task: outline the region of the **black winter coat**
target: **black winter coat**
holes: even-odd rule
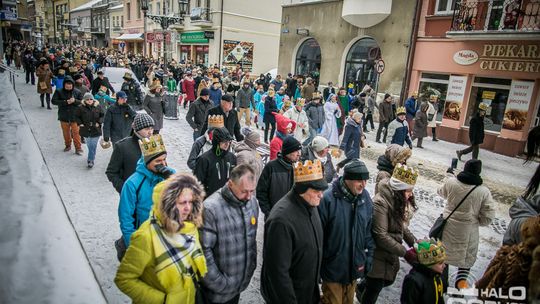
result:
[[[102,135],[102,131],[101,126],[103,122],[104,113],[99,105],[99,102],[96,102],[95,105],[89,105],[85,104],[78,107],[75,112],[75,118],[77,123],[80,127],[79,133],[83,137],[98,137]]]
[[[324,233],[323,258],[321,269],[321,276],[324,282],[348,284],[368,273],[371,267],[375,245],[371,232],[373,207],[373,203],[368,192],[364,189],[361,195],[353,199],[345,195],[340,185],[342,177],[333,182],[332,187],[325,191],[318,209]],[[358,270],[363,267],[363,271]]]
[[[139,106],[143,103],[144,95],[142,91],[139,82],[138,84],[135,80],[131,80],[128,82],[124,82],[121,87],[121,90],[125,92],[127,95],[127,103],[130,105],[135,106]]]
[[[279,111],[276,104],[276,99],[268,96],[265,99],[264,104],[264,108],[265,110],[263,120],[266,123],[276,123],[276,121],[275,116],[271,113],[278,113]]]
[[[294,173],[292,164],[286,161],[280,153],[277,158],[267,163],[264,168],[258,182],[256,190],[256,194],[261,211],[268,217],[273,206],[281,199],[292,189],[294,182]]]
[[[126,104],[122,105],[115,103],[108,108],[105,114],[104,122],[103,127],[103,135],[105,140],[109,140],[109,137],[113,144],[122,139],[130,135],[132,130],[132,123],[136,113],[130,106]]]
[[[192,129],[197,129],[200,131],[203,127],[206,121],[207,117],[207,113],[213,106],[212,100],[205,101],[200,97],[190,106],[186,116],[186,120]]]
[[[201,130],[200,135],[205,134],[208,128],[208,116],[213,115],[222,115],[224,119],[224,124],[227,129],[232,136],[233,134],[237,141],[242,141],[244,138],[240,130],[240,124],[236,110],[232,109],[229,112],[226,116],[220,105],[214,107],[209,109],[204,120],[204,124]]]
[[[312,207],[293,190],[292,190],[276,204],[265,223],[264,232],[263,262],[261,274],[261,294],[267,304],[295,303],[302,304],[320,303],[319,282],[319,274],[322,258],[323,230],[317,208]]]
[[[403,304],[430,303],[435,303],[444,304],[443,292],[446,288],[440,275],[429,268],[417,263],[405,277],[403,282],[400,302]]]
[[[469,138],[472,146],[473,145],[479,145],[483,143],[484,139],[484,117],[481,117],[477,112],[474,117],[470,119]]]
[[[325,115],[323,103],[317,103],[311,102],[306,105],[304,109],[308,118],[309,122],[309,126],[311,129],[318,130],[322,128],[324,124],[325,120]]]
[[[117,192],[120,194],[125,181],[136,171],[137,162],[141,157],[141,151],[138,142],[138,138],[134,133],[133,135],[125,138],[119,141],[115,144],[110,160],[105,173],[108,179],[113,185]]]
[[[98,77],[92,81],[91,89],[92,95],[96,95],[102,85],[108,88],[107,93],[109,95],[110,95],[109,91],[113,93],[115,93],[114,89],[110,83],[108,78],[107,77],[103,77],[103,79],[102,79]]]
[[[206,196],[208,197],[216,191],[224,186],[229,179],[231,170],[236,166],[236,156],[230,152],[216,156],[214,148],[202,154],[197,160],[194,172],[193,173],[205,188]]]
[[[51,100],[53,104],[58,106],[58,120],[62,122],[75,122],[75,111],[80,104],[83,96],[73,85],[73,90],[66,90],[65,88],[66,82],[70,82],[74,85],[73,79],[69,76],[66,76],[64,82],[64,86],[61,90],[56,90]],[[66,103],[68,99],[72,98],[72,96],[75,100],[75,102],[71,104]]]

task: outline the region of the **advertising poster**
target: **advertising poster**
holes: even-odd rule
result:
[[[513,80],[511,86],[511,87],[503,120],[503,128],[505,129],[519,131],[524,129],[526,123],[528,110],[532,97],[534,82],[530,81],[519,81]]]
[[[229,40],[224,40],[223,47],[223,65],[227,67],[234,67],[238,64],[244,69],[249,69],[250,73],[252,71],[253,61],[253,54],[254,44],[250,42],[245,42]]]
[[[446,97],[445,101],[445,105],[443,114],[443,118],[452,120],[459,121],[463,101],[465,97],[465,91],[467,83],[467,76],[459,76],[451,75],[449,79],[449,83]]]

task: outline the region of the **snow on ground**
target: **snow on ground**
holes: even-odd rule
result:
[[[113,281],[118,264],[113,243],[120,235],[118,223],[117,210],[119,196],[108,181],[104,173],[112,150],[104,150],[98,146],[96,162],[94,169],[86,169],[86,156],[76,156],[73,151],[62,153],[63,141],[55,107],[51,112],[41,108],[35,88],[24,84],[22,79],[18,79],[18,92],[21,102],[53,178],[93,269],[109,303],[128,303],[129,299],[116,288]],[[436,195],[436,190],[440,183],[427,175],[420,178],[415,191],[419,208],[411,223],[410,228],[417,237],[424,237],[444,206],[443,200]],[[180,120],[165,120],[162,133],[168,152],[168,164],[179,171],[188,171],[186,163],[192,143],[192,132],[184,118],[186,111],[182,109],[179,114]],[[532,174],[532,167],[521,167],[522,161],[482,150],[480,154],[482,159],[486,160],[483,174],[493,178],[493,184],[511,182],[521,189]],[[496,224],[480,229],[481,239],[479,257],[473,269],[473,274],[479,278],[500,244],[508,215],[503,207],[498,214]],[[441,169],[447,167],[454,155],[454,150],[464,145],[441,142],[436,143],[426,140],[424,150],[414,149],[412,163],[423,163],[425,167]],[[262,217],[259,222],[258,243],[258,266],[248,288],[241,296],[241,303],[262,303],[259,290],[263,228]],[[385,145],[374,143],[374,132],[368,135],[372,148],[363,151],[363,157],[373,177],[368,183],[367,190],[373,195],[373,179],[377,171],[375,161],[365,154],[383,154]],[[410,268],[402,262],[402,269],[395,283],[382,291],[379,303],[395,303],[399,299],[402,277]],[[507,178],[509,173],[513,174],[511,181]]]
[[[0,139],[3,143],[0,147],[0,221],[3,227],[0,231],[0,263],[3,267],[0,277],[0,302],[5,303],[105,303],[105,298],[98,284],[64,207],[45,163],[10,84],[7,75],[2,73],[0,79]]]

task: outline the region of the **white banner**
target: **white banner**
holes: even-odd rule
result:
[[[534,86],[534,82],[530,81],[518,81],[514,80],[512,82],[503,121],[503,128],[506,129],[518,131],[523,130],[526,124],[528,111],[532,96]]]
[[[459,121],[463,101],[465,97],[465,92],[467,84],[467,76],[460,76],[450,75],[449,81],[443,117],[452,120]]]

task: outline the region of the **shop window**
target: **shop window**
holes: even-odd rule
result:
[[[467,111],[466,125],[469,126],[470,119],[477,113],[479,104],[483,102],[488,105],[488,108],[484,120],[485,130],[499,132],[501,129],[508,98],[510,90],[511,80],[507,79],[488,78],[482,77],[476,77],[472,86]]]
[[[453,11],[456,0],[437,0],[436,3],[435,10],[435,14],[438,15],[449,15],[453,14]]]
[[[194,46],[195,50],[195,55],[196,63],[199,64],[203,64],[206,66],[208,66],[208,56],[209,48],[208,46],[198,45],[199,46]]]
[[[298,51],[296,55],[295,73],[299,75],[305,75],[303,76],[314,78],[316,86],[318,86],[320,73],[321,61],[321,51],[320,47],[318,43],[315,39],[311,38],[303,42]]]
[[[131,3],[127,2],[129,3],[126,3],[127,21],[128,19],[128,21],[131,20]]]
[[[376,72],[374,66],[375,60],[380,58],[380,49],[375,40],[371,38],[363,38],[354,43],[350,49],[346,57],[344,81],[343,85],[346,87],[352,86],[355,92],[360,92],[365,85],[369,85],[373,88],[377,87],[378,74]]]
[[[438,101],[434,105],[437,112],[436,121],[441,122],[442,120],[444,107],[447,93],[450,75],[446,74],[422,73],[418,90],[420,99],[427,101],[429,100],[430,96],[434,95],[438,96]]]

